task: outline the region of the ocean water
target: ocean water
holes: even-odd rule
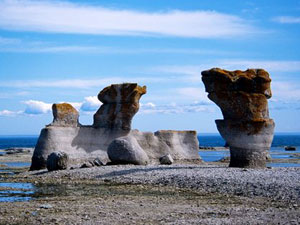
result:
[[[14,147],[23,147],[30,148],[35,146],[37,142],[38,136],[34,135],[29,135],[31,136],[0,136],[0,149],[4,149]]]
[[[292,157],[287,153],[300,153],[300,134],[275,134],[271,147],[270,152],[272,159],[287,159]],[[200,134],[198,137],[199,143],[200,146],[209,147],[223,147],[225,144],[225,142],[220,135],[215,134],[203,135]],[[204,150],[206,151],[200,151],[199,153],[203,160],[208,162],[217,161],[225,157],[230,156],[229,150],[210,151]],[[300,164],[294,163],[268,163],[267,166],[276,167],[300,167]],[[285,146],[295,146],[297,151],[285,151]]]
[[[272,144],[272,147],[276,147],[293,146],[299,147],[300,145],[300,134],[275,134],[274,137]],[[199,145],[202,146],[214,146],[223,147],[225,144],[225,142],[221,136],[217,134],[200,134],[198,135]]]

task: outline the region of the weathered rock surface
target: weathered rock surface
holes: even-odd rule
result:
[[[94,126],[83,126],[78,123],[78,113],[73,107],[68,104],[54,104],[53,109],[54,120],[53,123],[45,127],[41,132],[33,154],[31,167],[30,170],[37,170],[45,168],[48,155],[56,151],[62,151],[68,154],[71,163],[81,165],[91,159],[99,158],[100,162],[105,162],[105,164],[111,160],[114,163],[131,163],[136,164],[159,163],[159,158],[164,155],[169,154],[175,161],[179,160],[186,161],[201,161],[198,151],[199,146],[196,131],[170,131],[162,130],[154,133],[150,132],[141,132],[137,130],[131,130],[131,122],[132,118],[139,109],[139,100],[142,95],[146,93],[146,87],[141,87],[136,84],[127,84],[112,85],[104,89],[99,93],[98,97],[103,104],[94,116]],[[108,157],[108,147],[112,144],[115,147],[110,149],[110,157]]]
[[[131,130],[131,122],[134,115],[138,112],[139,108],[139,100],[142,95],[146,93],[146,86],[142,87],[135,83],[125,83],[123,84],[114,84],[109,86],[105,88],[98,94],[98,98],[103,104],[94,116],[94,127],[99,128],[105,128],[114,130],[118,129],[127,130]]]
[[[230,166],[235,167],[249,167],[254,168],[261,167],[265,167],[267,153],[272,143],[275,124],[273,120],[269,118],[268,104],[267,99],[272,96],[270,85],[271,80],[268,73],[262,69],[249,69],[245,71],[228,71],[217,68],[202,72],[202,80],[208,93],[208,98],[217,104],[220,108],[223,114],[224,120],[216,120],[218,130],[229,146],[231,155],[230,160]]]
[[[52,106],[53,118],[54,116],[53,122],[49,125],[54,126],[60,126],[75,127],[79,126],[79,121],[78,123],[79,115],[79,114],[77,110],[71,105],[67,103],[63,103],[59,104],[53,104]]]
[[[47,161],[47,167],[48,171],[63,170],[67,169],[68,165],[68,160],[69,158],[67,154],[63,152],[53,152],[48,156]]]
[[[149,163],[149,159],[147,155],[143,149],[140,146],[134,137],[130,136],[125,136],[127,137],[118,138],[111,142],[111,143],[108,147],[108,148],[107,152],[110,160],[115,164],[130,164],[141,165],[145,165]]]

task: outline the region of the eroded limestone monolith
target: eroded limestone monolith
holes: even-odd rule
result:
[[[198,153],[199,145],[196,131],[184,131],[162,130],[154,133],[150,132],[143,132],[136,130],[131,130],[131,123],[133,116],[139,111],[139,101],[142,95],[146,93],[146,86],[141,87],[135,83],[126,83],[122,84],[114,84],[105,88],[99,93],[98,98],[103,104],[94,116],[94,122],[92,126],[79,124],[78,120],[79,114],[72,106],[66,103],[53,105],[53,122],[42,129],[32,158],[31,170],[38,170],[46,167],[46,161],[49,155],[57,150],[66,153],[69,157],[70,165],[81,164],[84,162],[89,162],[93,159],[97,158],[102,162],[116,164],[122,163],[137,164],[159,163],[161,157],[169,154],[175,161],[202,162]]]
[[[58,126],[75,127],[79,126],[79,121],[78,123],[79,115],[79,114],[77,110],[71,105],[67,103],[61,103],[59,104],[53,104],[52,106],[53,118],[53,122],[49,125],[54,126]]]
[[[117,130],[131,130],[131,122],[134,115],[138,112],[139,108],[139,101],[142,95],[146,93],[146,86],[142,87],[135,83],[125,83],[121,84],[113,84],[103,89],[98,95],[98,99],[103,103],[98,111],[94,114],[94,122],[93,126],[96,128],[103,128]]]
[[[228,144],[230,148],[230,167],[238,167],[261,168],[266,167],[266,157],[272,143],[275,123],[269,116],[268,104],[267,100],[272,96],[270,85],[271,80],[268,73],[262,69],[249,69],[245,71],[235,70],[237,71],[228,71],[218,68],[202,71],[202,80],[208,93],[208,98],[217,104],[221,109],[224,119],[215,121],[219,132]]]

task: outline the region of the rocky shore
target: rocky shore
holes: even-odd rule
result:
[[[31,200],[22,202],[0,202],[0,224],[138,224],[274,224],[295,224],[300,223],[300,168],[243,169],[239,168],[229,168],[227,164],[215,163],[206,163],[202,164],[184,164],[140,166],[128,165],[105,166],[48,172],[44,170],[28,172],[28,168],[9,169],[17,173],[13,175],[1,175],[0,182],[13,183],[30,183],[34,186],[32,191]],[[30,161],[29,153],[20,153],[12,155],[5,155],[0,157],[0,165],[15,157],[15,161]]]

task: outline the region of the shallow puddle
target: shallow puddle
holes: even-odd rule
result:
[[[32,199],[33,198],[32,196],[35,192],[35,187],[33,184],[29,183],[11,183],[4,182],[0,183],[0,202],[8,202],[23,201],[27,201]]]
[[[267,166],[270,167],[300,167],[300,164],[298,163],[268,163]]]
[[[8,167],[14,168],[15,166],[15,168],[18,167],[28,167],[32,164],[28,162],[2,162],[4,163],[0,163]]]

